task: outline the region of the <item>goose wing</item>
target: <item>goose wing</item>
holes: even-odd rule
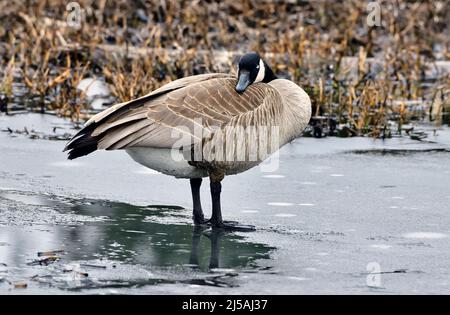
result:
[[[260,83],[249,86],[245,93],[237,94],[234,89],[237,80],[227,74],[212,74],[211,75],[195,76],[174,81],[153,92],[146,96],[128,103],[119,104],[93,117],[86,125],[66,146],[66,150],[70,150],[69,155],[70,159],[91,153],[97,149],[104,149],[109,150],[133,147],[147,147],[170,148],[192,144],[192,141],[203,141],[216,130],[229,126],[265,125],[276,124],[281,110],[281,97],[275,89],[267,84]],[[187,141],[180,141],[180,136]]]

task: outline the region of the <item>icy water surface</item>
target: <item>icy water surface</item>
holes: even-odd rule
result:
[[[24,126],[35,133],[0,132],[0,292],[13,294],[34,293],[63,293],[112,294],[116,293],[185,294],[263,294],[354,293],[373,294],[450,293],[450,222],[448,205],[450,200],[450,131],[444,127],[421,142],[405,138],[397,138],[384,141],[365,138],[340,139],[336,138],[315,139],[300,138],[280,149],[280,163],[276,172],[264,173],[258,167],[237,176],[228,176],[223,183],[223,218],[257,226],[257,231],[250,233],[214,233],[209,229],[195,230],[191,224],[191,199],[188,181],[171,178],[146,169],[133,162],[124,152],[100,152],[69,162],[62,151],[64,141],[39,140],[56,138],[35,136],[73,133],[66,123],[51,116],[18,115],[13,117],[0,116],[0,130],[23,130]],[[209,186],[206,180],[202,187],[202,200],[206,214],[210,216]]]
[[[236,279],[239,273],[256,272],[260,269],[255,260],[269,258],[270,247],[260,244],[243,241],[242,237],[234,235],[225,235],[219,231],[190,227],[183,208],[166,206],[152,206],[140,207],[127,204],[96,200],[78,200],[46,195],[36,195],[32,193],[2,190],[0,194],[0,204],[7,209],[2,211],[0,238],[0,255],[2,262],[3,290],[26,283],[28,291],[38,292],[42,289],[76,291],[101,288],[107,292],[113,292],[118,288],[136,288],[148,285],[179,283],[183,284],[226,287],[238,286]],[[166,220],[170,216],[175,223],[159,223]]]

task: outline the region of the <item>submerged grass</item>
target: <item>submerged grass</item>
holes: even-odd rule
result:
[[[295,0],[273,1],[235,0],[215,1],[105,1],[78,1],[82,11],[80,28],[70,27],[66,22],[71,12],[66,10],[67,2],[62,0],[29,0],[0,2],[0,93],[3,112],[19,104],[30,110],[50,111],[77,121],[86,119],[90,113],[85,94],[75,88],[84,77],[95,77],[105,79],[117,101],[125,101],[141,96],[170,81],[184,76],[209,72],[233,72],[237,58],[243,53],[251,50],[258,51],[280,76],[289,78],[303,86],[311,96],[314,116],[309,134],[321,133],[326,126],[328,133],[342,136],[365,135],[385,137],[402,131],[410,121],[432,120],[437,124],[448,123],[450,108],[449,26],[446,19],[450,14],[450,6],[447,1],[379,1],[381,12],[381,26],[368,27],[367,23],[368,9],[366,1],[300,1]]]

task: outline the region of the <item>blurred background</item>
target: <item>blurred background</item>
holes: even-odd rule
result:
[[[279,76],[291,79],[303,87],[312,99],[313,117],[305,135],[320,137],[328,135],[345,136],[367,135],[382,138],[409,132],[419,123],[448,124],[450,120],[450,73],[449,26],[450,6],[448,1],[421,1],[391,0],[374,2],[364,1],[336,1],[264,0],[187,1],[171,0],[133,1],[101,1],[28,0],[26,1],[0,1],[0,110],[9,114],[34,111],[69,117],[75,122],[83,122],[91,115],[116,102],[126,101],[143,95],[172,80],[186,76],[210,72],[234,72],[238,57],[248,51],[258,51]]]

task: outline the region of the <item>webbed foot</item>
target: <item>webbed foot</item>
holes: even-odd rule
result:
[[[233,221],[220,221],[222,222],[217,222],[215,223],[211,222],[211,225],[213,229],[220,229],[226,231],[230,231],[249,232],[256,231],[256,230],[255,226],[251,225],[240,224],[239,222]]]

